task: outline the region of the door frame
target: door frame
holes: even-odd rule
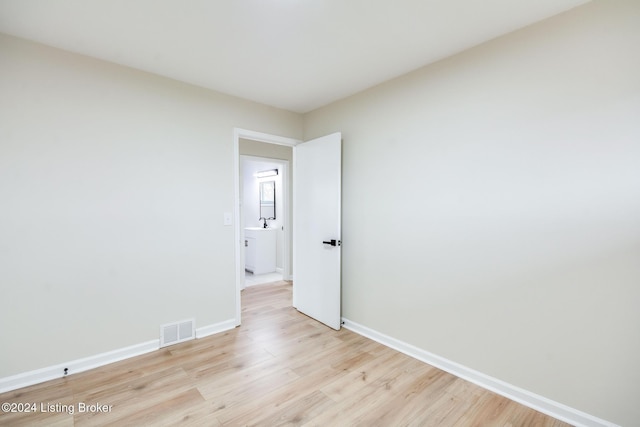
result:
[[[241,326],[241,293],[243,285],[244,269],[244,263],[242,257],[243,233],[241,229],[242,224],[240,216],[240,205],[241,201],[240,186],[240,153],[239,151],[240,139],[244,139],[271,144],[288,146],[293,148],[295,158],[295,146],[303,141],[292,138],[248,130],[240,128],[234,128],[233,132],[234,150],[234,218],[235,264],[236,301],[235,306],[235,322],[236,326]],[[287,214],[285,228],[283,237],[291,252],[293,249],[289,243],[291,241],[292,225],[292,218]],[[287,257],[286,262],[283,261],[283,271],[285,266],[285,265],[292,266],[289,262],[290,254],[282,254]],[[284,271],[283,276],[289,272]],[[289,174],[289,179],[291,179],[291,174]]]

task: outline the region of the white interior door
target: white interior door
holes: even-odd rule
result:
[[[341,133],[336,133],[300,144],[294,148],[294,213],[293,306],[301,312],[335,329],[340,329],[341,319]]]

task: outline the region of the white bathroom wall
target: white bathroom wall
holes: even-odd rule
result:
[[[235,319],[234,227],[223,225],[224,212],[234,212],[233,165],[233,128],[240,127],[300,139],[302,131],[302,116],[133,70],[0,34],[0,285],[0,343],[0,378],[87,357],[157,339],[160,324],[194,317],[199,328]]]
[[[555,401],[624,426],[637,425],[640,415],[640,367],[640,88],[640,2],[633,0],[595,1],[305,115],[305,140],[341,130],[343,137],[343,316],[354,322]]]

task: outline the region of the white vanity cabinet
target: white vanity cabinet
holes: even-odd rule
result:
[[[276,228],[269,228],[249,227],[245,229],[245,269],[256,275],[261,274],[268,273],[276,271]]]

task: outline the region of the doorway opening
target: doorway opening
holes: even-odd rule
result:
[[[260,196],[255,196],[253,203],[258,206],[248,206],[244,199],[244,183],[243,163],[249,165],[253,162],[266,164],[271,163],[279,166],[270,168],[281,170],[281,191],[276,191],[276,195],[281,192],[281,205],[280,215],[275,211],[275,219],[260,220],[261,225],[274,226],[275,230],[266,232],[281,235],[281,258],[282,280],[292,280],[292,192],[291,167],[293,160],[293,149],[300,141],[290,138],[273,135],[236,128],[234,132],[234,192],[235,196],[234,223],[236,271],[236,326],[241,325],[241,292],[246,286],[245,256],[247,227],[255,227],[257,232],[260,225],[253,224],[251,215],[247,221],[245,217],[245,210],[255,211],[259,212]],[[270,218],[271,216],[261,216],[257,218]],[[279,200],[274,199],[276,208]]]
[[[240,257],[245,269],[243,288],[260,284],[290,279],[289,266],[285,267],[285,253],[289,253],[290,244],[284,237],[285,226],[289,228],[287,222],[290,203],[288,199],[290,174],[289,161],[292,156],[292,149],[288,147],[276,147],[264,143],[240,140],[240,226],[244,244],[240,246],[244,251],[244,257]],[[286,159],[252,156],[243,153],[257,151],[274,156],[287,157]],[[257,150],[255,144],[264,144]]]

